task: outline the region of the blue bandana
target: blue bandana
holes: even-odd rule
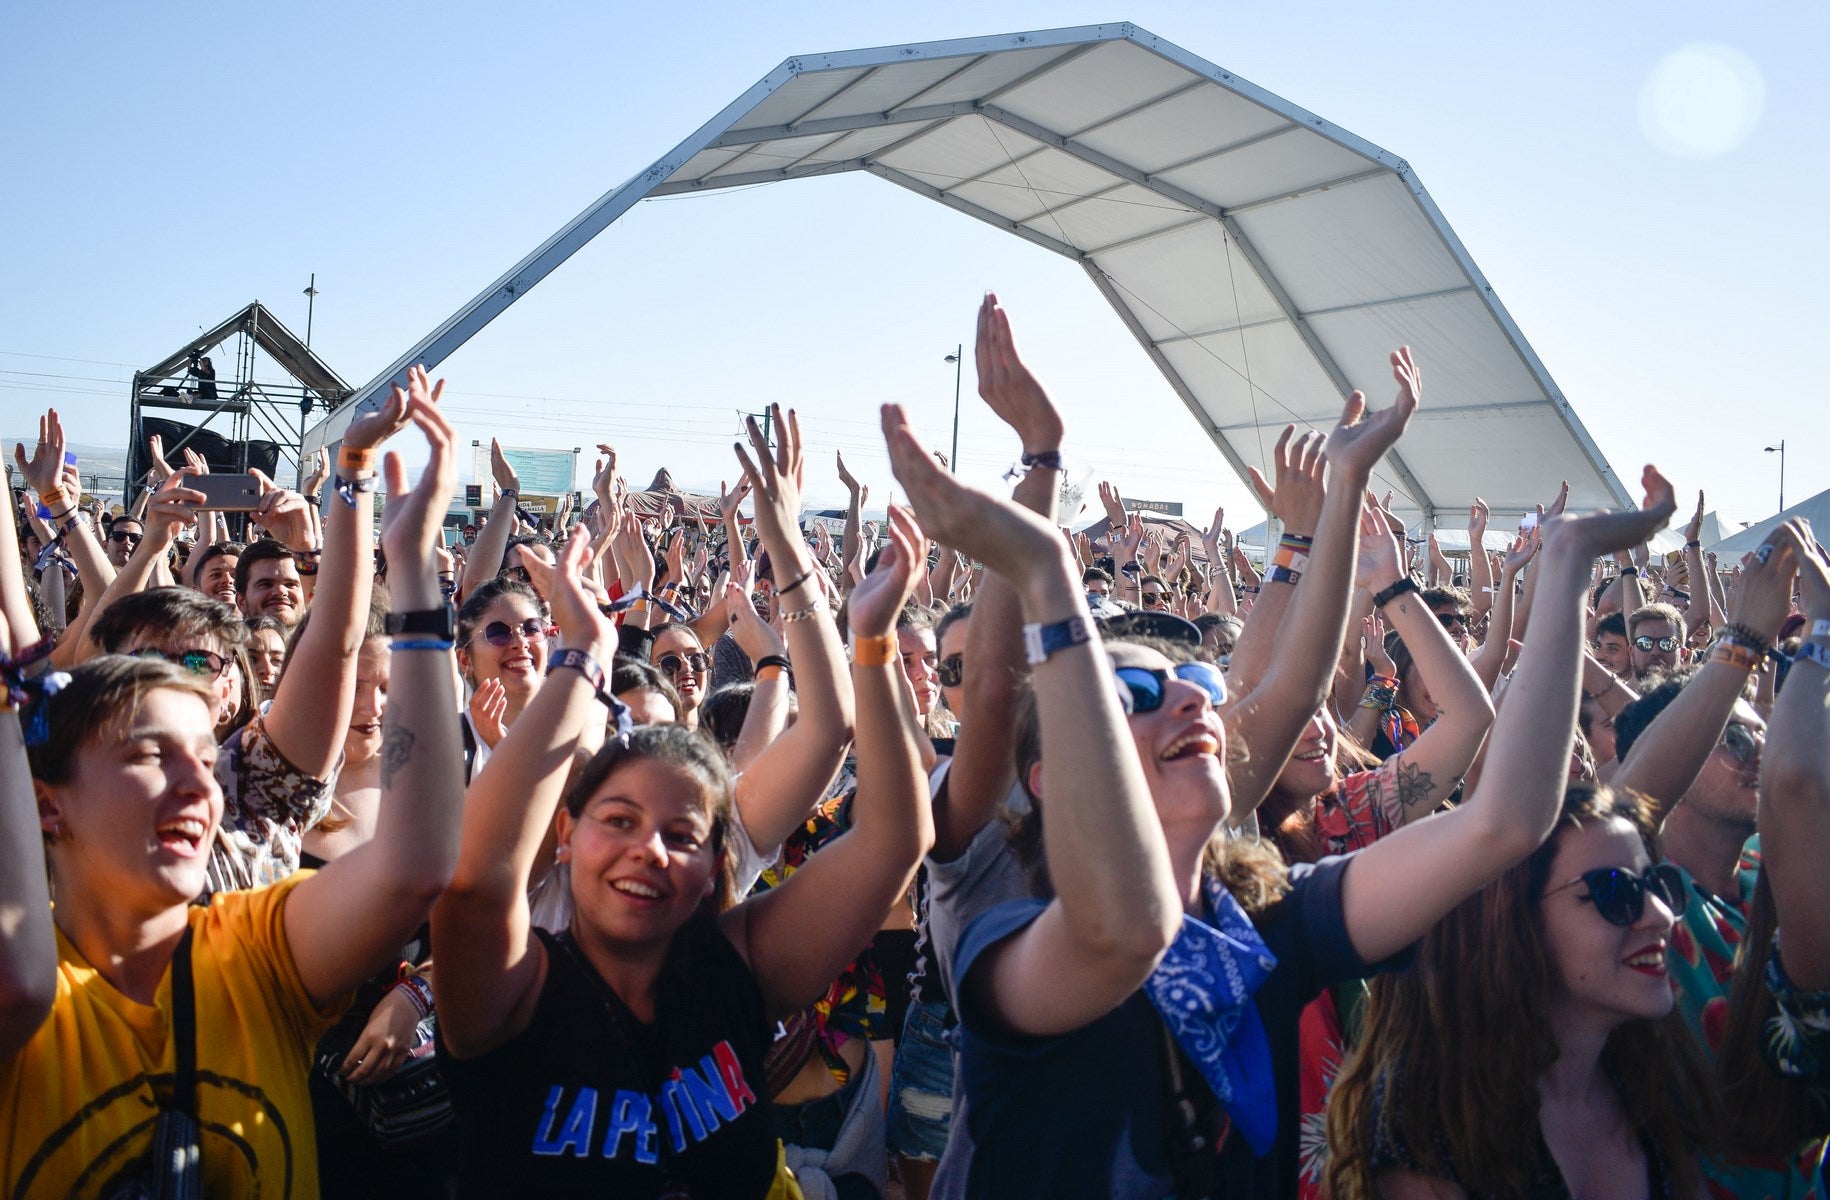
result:
[[[1277,1121],[1275,1084],[1267,1034],[1252,998],[1278,964],[1240,905],[1221,884],[1204,875],[1203,882],[1210,918],[1205,921],[1184,914],[1182,929],[1143,988],[1178,1045],[1190,1056],[1212,1091],[1257,1156],[1266,1155],[1275,1139]]]

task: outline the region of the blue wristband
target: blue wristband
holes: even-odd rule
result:
[[[429,639],[415,639],[395,640],[390,643],[390,650],[430,650],[446,652],[452,651],[455,646],[455,642],[451,640],[431,638]]]
[[[1055,652],[1095,640],[1089,619],[1082,614],[1050,624],[1029,623],[1023,626],[1023,634],[1028,664],[1035,665],[1043,663]]]

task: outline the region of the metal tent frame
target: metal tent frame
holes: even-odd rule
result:
[[[1078,262],[1236,473],[1253,464],[1270,475],[1265,450],[1285,423],[1329,429],[1346,394],[1358,387],[1381,402],[1390,385],[1387,351],[1408,342],[1425,366],[1429,401],[1377,474],[1397,495],[1396,509],[1430,523],[1484,495],[1497,517],[1529,511],[1568,479],[1575,507],[1632,505],[1628,493],[1407,162],[1359,137],[1134,25],[1123,23],[790,57],[652,166],[603,196],[420,341],[302,439],[306,453],[333,441],[357,411],[374,407],[414,363],[435,366],[640,200],[862,170]]]

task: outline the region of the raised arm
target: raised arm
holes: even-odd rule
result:
[[[179,531],[195,519],[198,505],[208,499],[203,493],[185,486],[189,468],[183,468],[167,477],[149,502],[143,522],[144,536],[127,561],[101,594],[95,605],[95,611],[100,612],[121,598],[145,590],[153,585],[156,564],[167,555]],[[100,652],[85,627],[76,660],[85,660]]]
[[[1421,398],[1420,375],[1406,347],[1392,353],[1391,362],[1399,388],[1393,407],[1368,415],[1362,394],[1354,392],[1326,446],[1331,476],[1300,587],[1296,587],[1284,633],[1286,651],[1278,655],[1261,683],[1225,714],[1228,731],[1243,739],[1250,756],[1227,764],[1233,803],[1232,821],[1239,822],[1266,797],[1289,754],[1324,701],[1344,638],[1357,549],[1357,524],[1364,490],[1376,463],[1399,438]],[[1269,581],[1278,571],[1268,571],[1266,587],[1276,592],[1290,585]]]
[[[1490,509],[1484,500],[1477,496],[1470,508],[1468,526],[1470,550],[1470,569],[1469,584],[1472,597],[1473,619],[1477,620],[1492,609],[1495,598],[1492,564],[1485,549],[1484,538],[1490,518]]]
[[[1044,753],[1036,781],[1048,817],[1043,851],[1059,892],[1036,921],[986,953],[961,984],[968,999],[1020,1034],[1052,1035],[1080,1028],[1116,1007],[1145,980],[1181,927],[1182,904],[1159,820],[1139,763],[1103,646],[1096,636],[1051,653],[1032,669]],[[1091,621],[1067,549],[1048,521],[1011,503],[966,488],[934,466],[916,441],[900,409],[885,406],[885,429],[896,477],[937,536],[972,553],[1012,583],[1019,596],[1025,622],[1044,626]]]
[[[390,658],[390,700],[385,713],[379,777],[381,798],[375,837],[302,882],[286,901],[284,920],[292,957],[314,1003],[327,1004],[388,964],[419,925],[450,878],[457,856],[463,785],[463,754],[451,644],[421,634],[396,639]],[[382,539],[390,565],[391,610],[396,613],[445,612],[445,600],[438,585],[436,547],[455,477],[456,433],[434,405],[437,389],[427,389],[423,370],[410,371],[410,397],[397,392],[384,414],[396,408],[425,434],[432,452],[419,482],[409,489],[400,456],[388,453],[385,464],[390,504]],[[387,425],[373,413],[351,426],[361,446]]]
[[[1453,907],[1531,853],[1552,830],[1565,790],[1580,701],[1585,590],[1593,557],[1615,547],[1637,543],[1662,527],[1676,507],[1670,484],[1650,466],[1643,475],[1647,496],[1639,512],[1550,518],[1540,561],[1540,595],[1536,614],[1491,737],[1480,782],[1468,800],[1455,809],[1415,821],[1356,854],[1344,882],[1345,922],[1356,951],[1367,961],[1381,961],[1410,945]]]
[[[1536,538],[1521,534],[1502,563],[1486,636],[1479,651],[1470,661],[1483,686],[1491,693],[1498,679],[1514,633],[1517,582],[1518,574],[1532,561],[1540,544]]]
[[[1708,660],[1664,710],[1640,733],[1610,784],[1638,791],[1652,800],[1663,817],[1690,788],[1722,736],[1731,713],[1743,693],[1749,673],[1757,667],[1787,615],[1798,558],[1795,535],[1776,535],[1764,559],[1758,554],[1750,556],[1728,627],[1730,640],[1750,634],[1764,643],[1763,648],[1718,644]]]
[[[772,1017],[795,1012],[819,997],[871,938],[911,880],[933,837],[915,732],[913,706],[895,651],[894,620],[913,590],[914,568],[924,538],[906,509],[890,509],[892,540],[873,571],[853,592],[847,612],[854,640],[853,682],[857,695],[857,789],[851,803],[851,829],[811,858],[782,885],[723,914],[723,927],[752,967]],[[745,459],[745,473],[754,477],[760,523],[765,508],[774,506],[784,480],[752,421],[751,434],[762,466]]]
[[[457,598],[459,604],[477,588],[495,578],[500,573],[509,540],[514,533],[517,523],[516,507],[519,501],[519,478],[513,467],[508,462],[497,441],[491,438],[491,471],[497,487],[497,495],[491,510],[468,555]]]
[[[1773,708],[1761,765],[1758,818],[1764,866],[1778,911],[1786,971],[1796,987],[1808,991],[1830,988],[1830,873],[1823,870],[1823,848],[1830,843],[1830,714],[1830,565],[1807,523],[1797,519],[1786,526],[1797,547],[1802,608],[1808,621],[1802,651],[1789,672]]]
[[[5,1063],[30,1040],[51,1010],[57,987],[57,960],[44,842],[11,679],[13,668],[7,667],[5,680],[0,680],[0,1063]],[[9,512],[0,523],[0,655],[9,660],[40,640],[24,583],[16,525]]]
[[[965,673],[960,725],[951,766],[934,806],[935,842],[932,856],[943,863],[957,858],[992,818],[1015,782],[1013,757],[1015,737],[1010,716],[1029,668],[1022,651],[1020,598],[1009,579],[991,569],[974,603],[962,657],[969,667]],[[1013,501],[1053,525],[1059,489],[1059,451],[1064,435],[1063,421],[1045,391],[1018,356],[1008,317],[989,293],[980,307],[975,355],[980,397],[1018,434],[1026,458],[1039,460],[1016,484]]]
[[[410,395],[396,386],[381,409],[358,418],[345,430],[338,456],[339,495],[329,506],[309,623],[293,648],[265,719],[266,732],[283,757],[298,770],[317,778],[327,778],[338,760],[354,707],[357,656],[363,639],[374,575],[371,531],[375,455],[380,444],[404,427],[414,412],[435,414],[441,382],[429,389],[422,370],[409,377],[422,394]],[[309,507],[299,493],[280,490],[266,494],[255,516],[270,535],[298,550],[310,536]],[[435,563],[428,573],[439,601]]]
[[[795,525],[800,505],[802,449],[797,415],[771,406],[778,444],[766,474],[745,460],[745,475],[755,499],[756,523],[771,560],[783,613],[806,615],[783,622],[801,710],[796,721],[750,764],[734,789],[734,801],[755,845],[766,853],[779,844],[802,822],[836,775],[852,736],[854,698],[837,629],[820,595],[818,572]],[[771,452],[752,421],[750,438],[758,456],[767,458]],[[750,606],[747,592],[740,604]]]
[[[1266,511],[1277,519],[1287,537],[1314,542],[1325,498],[1325,460],[1322,434],[1309,433],[1293,441],[1295,425],[1286,425],[1273,451],[1275,488],[1254,468],[1249,468],[1253,484]],[[1287,610],[1294,597],[1296,584],[1287,581],[1278,585],[1263,584],[1245,620],[1228,665],[1227,678],[1234,695],[1243,698],[1258,687],[1269,669]],[[1275,556],[1267,549],[1267,565]]]
[[[1399,594],[1383,606],[1382,616],[1402,638],[1420,678],[1438,712],[1435,722],[1397,755],[1398,824],[1404,824],[1430,814],[1452,792],[1473,761],[1494,720],[1493,704],[1471,665],[1414,589]],[[1358,587],[1376,596],[1404,579],[1398,543],[1380,512],[1370,507],[1361,514]]]
[[[1700,539],[1705,503],[1704,493],[1699,490],[1696,510],[1685,528],[1685,543],[1683,554],[1691,597],[1685,615],[1689,628],[1714,629],[1721,621],[1721,614],[1715,605],[1713,593],[1708,585]]]

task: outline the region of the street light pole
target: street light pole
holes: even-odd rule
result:
[[[1777,446],[1769,446],[1765,448],[1765,452],[1777,452],[1780,456],[1779,499],[1779,512],[1785,511],[1784,494],[1785,466],[1786,443],[1784,438]]]
[[[954,414],[951,456],[949,462],[950,470],[957,474],[961,381],[961,375],[963,368],[963,343],[956,345],[956,352],[945,357],[944,361],[955,365],[956,369]]]
[[[311,345],[313,317],[315,313],[315,297],[320,293],[315,287],[315,271],[310,276],[307,288],[302,293],[308,297],[308,311],[307,334],[305,341],[305,345],[308,350]]]

